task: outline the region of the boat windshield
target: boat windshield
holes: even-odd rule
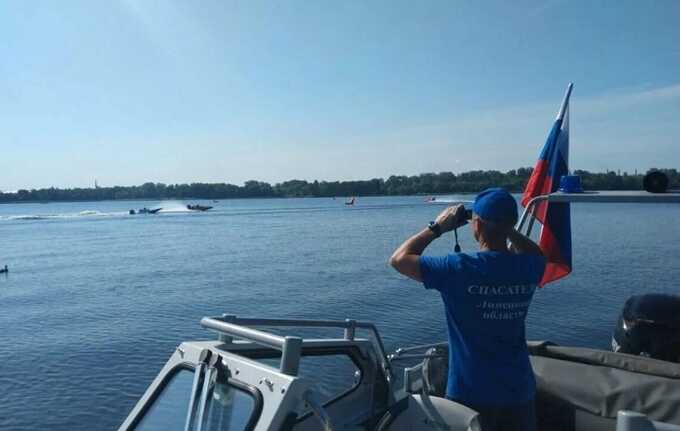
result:
[[[134,429],[138,431],[183,431],[192,391],[194,376],[194,370],[181,369],[173,375],[156,397]],[[210,385],[203,417],[203,425],[201,429],[205,431],[220,430],[239,431],[247,429],[251,416],[256,412],[256,401],[253,395],[229,383],[218,382]],[[197,430],[197,421],[194,419],[192,429]]]

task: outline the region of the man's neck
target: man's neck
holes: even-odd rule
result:
[[[488,242],[481,238],[479,245],[481,251],[487,251],[506,252],[508,251],[507,246],[507,240],[501,241]]]

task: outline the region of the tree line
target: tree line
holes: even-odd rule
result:
[[[493,170],[477,170],[455,174],[451,172],[427,173],[411,176],[391,176],[386,179],[378,178],[354,181],[319,181],[291,180],[275,184],[252,180],[246,182],[241,186],[224,183],[165,184],[148,182],[138,186],[124,186],[62,189],[54,188],[19,190],[15,193],[0,193],[0,203],[22,202],[77,201],[142,199],[152,200],[161,199],[221,199],[244,198],[364,196],[391,195],[475,193],[488,187],[501,186],[513,192],[522,192],[533,168],[520,168],[504,172]],[[575,170],[573,174],[581,176],[583,187],[588,190],[642,190],[642,174],[632,174],[609,171],[605,173],[593,173],[583,170]],[[668,175],[671,188],[680,188],[680,173],[675,169],[661,169]]]

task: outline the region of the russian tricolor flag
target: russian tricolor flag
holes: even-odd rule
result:
[[[569,99],[574,83],[570,83],[556,119],[523,194],[521,204],[526,207],[530,200],[536,196],[548,194],[558,190],[561,176],[568,175],[569,134]],[[539,245],[547,259],[547,265],[540,286],[563,277],[571,272],[572,263],[570,214],[570,203],[550,203],[543,201],[535,207],[535,215],[542,225],[539,241]]]

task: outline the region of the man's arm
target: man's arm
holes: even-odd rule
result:
[[[539,246],[536,243],[526,236],[520,233],[516,229],[512,228],[508,234],[508,238],[511,244],[509,249],[519,254],[524,254],[543,255],[543,253]]]
[[[425,249],[437,236],[430,229],[426,228],[409,238],[396,249],[390,258],[389,263],[399,272],[404,275],[417,281],[423,282],[422,275],[420,269],[420,257]],[[464,224],[464,209],[463,205],[457,205],[446,209],[438,216],[435,222],[439,227],[442,234],[451,230]]]
[[[420,269],[420,257],[425,249],[436,237],[430,229],[426,228],[409,238],[396,249],[390,258],[389,264],[402,274],[419,282],[423,281]]]

